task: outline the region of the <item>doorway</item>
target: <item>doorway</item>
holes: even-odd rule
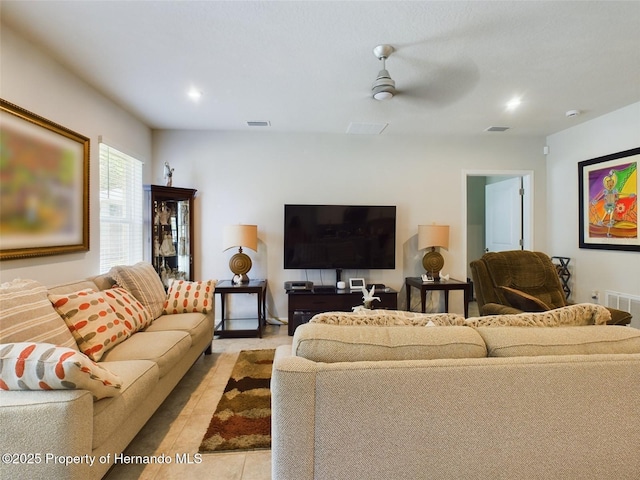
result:
[[[466,248],[466,261],[467,277],[471,278],[469,263],[473,260],[481,257],[487,249],[495,251],[509,249],[533,250],[533,171],[468,171],[464,173],[465,188],[464,217]],[[497,234],[497,242],[491,245],[487,244],[487,228]],[[497,198],[487,200],[487,190],[495,192]],[[518,198],[513,197],[514,187]],[[489,213],[485,212],[488,207]]]

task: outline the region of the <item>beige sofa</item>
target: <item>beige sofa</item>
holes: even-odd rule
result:
[[[380,324],[360,317],[358,322],[349,322],[354,314],[331,313],[325,323],[312,322],[297,328],[292,345],[277,348],[272,380],[272,480],[505,479],[637,479],[640,468],[640,331],[629,327],[590,324],[594,319],[580,320],[576,325],[545,328],[482,325],[482,319],[436,318],[434,324],[447,326],[420,327],[430,321],[427,317],[394,318],[390,311]]]
[[[96,400],[90,392],[84,389],[40,391],[0,391],[0,423],[2,430],[0,437],[0,450],[5,456],[0,466],[0,478],[23,479],[47,478],[64,479],[97,479],[102,478],[124,450],[197,359],[206,349],[210,354],[214,325],[214,311],[212,303],[205,313],[183,313],[155,315],[153,322],[104,353],[97,364],[118,377],[121,385],[116,395]],[[87,289],[104,290],[111,287],[115,281],[109,274],[91,279],[48,288],[49,298]],[[61,344],[59,333],[69,330],[60,316],[57,320],[47,313],[48,329],[58,336],[56,344]],[[25,341],[5,329],[5,336],[0,343]],[[8,382],[8,372],[2,369],[4,383]],[[143,295],[148,285],[138,285],[141,289]]]

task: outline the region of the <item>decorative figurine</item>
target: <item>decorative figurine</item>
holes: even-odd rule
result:
[[[165,256],[176,256],[176,250],[173,241],[172,236],[170,232],[165,232],[163,241],[160,247],[160,251],[161,255]]]
[[[372,309],[374,299],[380,301],[379,297],[374,296],[375,292],[375,284],[368,292],[365,287],[362,287],[363,297],[363,305],[353,307],[352,310],[355,312],[364,310],[368,310]]]
[[[363,306],[367,309],[371,309],[373,304],[373,301],[376,300],[380,301],[379,297],[374,296],[375,292],[375,285],[370,289],[372,290],[368,291],[363,287],[362,286],[363,296]]]
[[[160,225],[168,225],[172,213],[170,208],[167,206],[165,202],[162,202],[159,211],[157,212],[158,220]]]
[[[175,168],[171,168],[168,162],[165,162],[164,167],[164,178],[166,182],[166,187],[171,187],[172,185],[172,177],[174,169]]]

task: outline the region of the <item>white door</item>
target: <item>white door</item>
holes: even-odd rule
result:
[[[485,186],[485,247],[486,251],[496,252],[510,250],[523,249],[523,210],[522,181],[521,177],[515,177]]]

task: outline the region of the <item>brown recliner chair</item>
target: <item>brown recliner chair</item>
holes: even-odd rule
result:
[[[481,258],[470,263],[474,285],[475,295],[481,315],[512,314],[527,312],[545,311],[570,305],[566,299],[556,266],[545,253],[522,250],[486,253]],[[608,308],[611,312],[612,318],[609,324],[626,325],[631,321],[631,314],[617,309]]]

